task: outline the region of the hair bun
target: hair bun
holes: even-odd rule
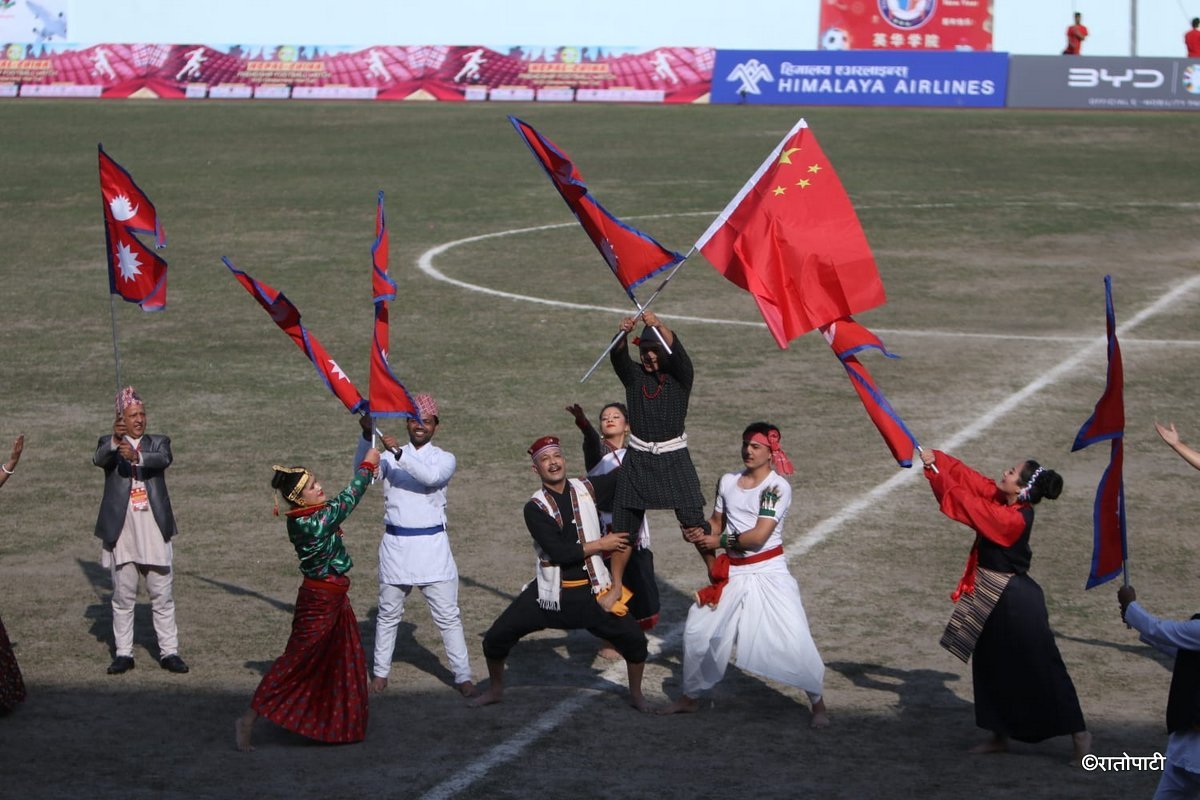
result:
[[[1038,478],[1036,485],[1041,494],[1044,499],[1054,500],[1060,496],[1063,488],[1064,481],[1060,474],[1053,470],[1045,469]]]

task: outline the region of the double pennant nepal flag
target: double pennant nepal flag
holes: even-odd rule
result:
[[[327,387],[351,413],[359,413],[367,404],[342,368],[332,359],[316,337],[308,331],[301,322],[300,312],[282,293],[237,269],[228,258],[223,257],[222,261],[238,281],[270,316],[279,328],[285,332],[309,359]]]
[[[616,218],[591,196],[582,176],[569,157],[531,126],[515,117],[509,116],[509,120],[544,170],[630,298],[636,302],[635,288],[654,275],[683,261],[685,256],[667,249],[650,236]]]
[[[372,257],[372,292],[375,311],[375,319],[370,361],[368,408],[374,417],[402,417],[419,419],[419,414],[409,393],[391,370],[388,359],[389,343],[389,302],[395,299],[398,287],[388,274],[389,264],[389,242],[384,211],[384,194],[381,190],[378,195],[376,221],[376,237],[371,249]]]
[[[154,234],[156,249],[166,245],[165,234],[154,206],[125,170],[104,152],[102,145],[98,145],[99,167],[110,291],[128,302],[137,303],[145,311],[164,310],[166,303],[167,262],[140,242],[136,234]]]
[[[800,119],[695,244],[721,275],[752,294],[778,347],[786,349],[790,341],[820,326],[884,304],[886,297],[876,264],[850,199],[804,119]]]
[[[861,364],[855,355],[866,349],[876,349],[889,358],[900,358],[890,353],[873,333],[852,319],[844,318],[822,327],[821,332],[845,368],[853,386],[870,418],[879,431],[896,461],[901,467],[908,468],[912,465],[911,456],[918,443],[905,424],[876,385],[866,367]]]
[[[1123,481],[1123,442],[1125,421],[1123,395],[1123,364],[1117,337],[1110,276],[1105,276],[1107,353],[1108,360],[1105,390],[1095,407],[1093,414],[1082,426],[1072,446],[1072,453],[1101,441],[1111,440],[1110,461],[1099,482],[1093,506],[1094,543],[1092,561],[1086,587],[1090,589],[1112,579],[1122,572],[1127,558],[1126,514]]]

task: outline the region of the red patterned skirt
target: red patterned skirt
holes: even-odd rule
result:
[[[281,727],[314,740],[330,743],[348,743],[362,741],[365,737],[368,718],[368,688],[367,667],[355,616],[348,597],[349,580],[342,576],[334,580],[305,579],[298,592],[291,634],[284,653],[275,661],[255,692],[251,705],[254,711]]]
[[[18,703],[23,701],[26,696],[26,692],[21,673],[5,628],[0,619],[0,714],[6,714],[12,711]]]

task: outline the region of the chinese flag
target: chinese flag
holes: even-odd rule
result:
[[[654,275],[683,261],[683,255],[667,249],[650,236],[615,217],[593,198],[581,174],[570,158],[553,143],[520,119],[510,116],[509,120],[527,145],[629,296],[636,301],[635,290],[638,285]]]
[[[800,120],[695,244],[719,272],[729,280],[754,295],[761,314],[780,348],[786,348],[792,339],[835,320],[879,306],[887,299],[873,256],[852,204],[833,168],[804,120]]]
[[[368,406],[373,416],[420,418],[409,393],[391,370],[388,359],[389,341],[389,301],[394,300],[397,293],[396,283],[389,275],[389,243],[384,208],[384,192],[378,194],[376,221],[376,236],[372,249],[372,290],[375,309],[375,318],[371,351],[368,400]]]

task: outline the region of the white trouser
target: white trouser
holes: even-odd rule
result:
[[[689,609],[683,640],[683,692],[693,699],[713,687],[722,679],[736,647],[736,663],[743,670],[805,690],[814,704],[822,695],[824,665],[811,635],[797,583],[786,569],[772,568],[753,572],[733,572],[716,608],[693,606]]]
[[[456,579],[418,586],[428,605],[431,617],[441,632],[444,647],[456,684],[473,680],[458,602],[458,581]],[[405,601],[413,589],[412,585],[380,584],[373,673],[378,677],[386,677],[390,674],[397,628],[403,617]]]
[[[140,575],[144,576],[151,604],[153,622],[159,649],[159,659],[178,653],[177,630],[175,619],[175,607],[172,590],[173,573],[169,566],[150,566],[129,562],[111,567],[113,587],[112,605],[115,652],[117,656],[133,657],[133,640],[134,612]]]

